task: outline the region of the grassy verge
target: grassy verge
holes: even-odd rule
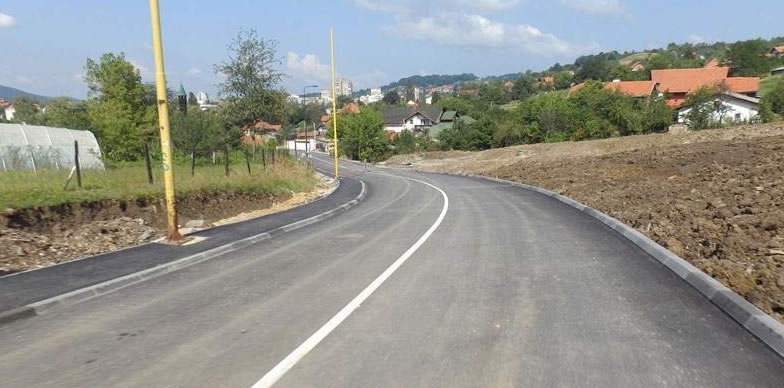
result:
[[[162,173],[159,168],[153,172],[155,184],[148,184],[146,171],[142,163],[121,167],[109,168],[103,171],[89,170],[82,171],[82,188],[77,188],[75,176],[67,190],[63,190],[69,171],[58,170],[30,171],[14,171],[0,172],[0,210],[8,208],[20,209],[39,206],[56,205],[65,203],[86,202],[108,199],[120,199],[129,200],[148,197],[163,197]],[[189,165],[175,165],[175,191],[178,196],[199,193],[233,192],[264,195],[275,195],[290,192],[310,191],[315,186],[316,180],[312,172],[305,166],[286,160],[265,168],[257,165],[252,167],[252,173],[248,174],[245,164],[232,165],[230,177],[225,176],[223,166],[205,166],[197,168],[191,177]]]

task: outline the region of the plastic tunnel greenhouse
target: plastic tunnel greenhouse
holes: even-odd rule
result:
[[[0,124],[0,165],[4,171],[13,170],[70,169],[74,166],[75,142],[78,142],[80,167],[86,169],[104,169],[99,146],[95,137],[91,131],[21,124]]]

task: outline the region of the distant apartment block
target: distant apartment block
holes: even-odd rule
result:
[[[349,79],[341,78],[336,81],[336,96],[351,96],[353,92],[353,83]]]

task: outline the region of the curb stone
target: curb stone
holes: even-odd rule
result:
[[[784,358],[784,325],[765,313],[742,297],[702,271],[641,233],[612,217],[572,199],[551,191],[534,186],[491,177],[471,174],[465,174],[464,176],[472,177],[515,186],[550,197],[577,209],[598,220],[618,233],[646,252],[697,290],[744,328],[768,346],[780,356]]]
[[[31,317],[45,314],[59,308],[76,304],[150,279],[194,265],[246,247],[282,234],[310,225],[328,218],[347,210],[356,205],[364,199],[367,193],[366,184],[360,180],[361,188],[359,195],[354,199],[335,208],[308,218],[291,223],[266,232],[255,235],[176,260],[134,273],[126,275],[93,285],[6,311],[0,313],[0,325]],[[329,193],[336,191],[337,187]]]

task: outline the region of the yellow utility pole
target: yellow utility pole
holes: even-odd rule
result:
[[[330,44],[331,66],[332,99],[332,114],[334,147],[334,178],[339,180],[338,165],[338,147],[337,124],[336,98],[335,81],[335,67],[334,52],[333,29],[334,28],[330,27]]]
[[[164,176],[164,183],[165,199],[167,211],[167,235],[166,237],[168,241],[180,241],[182,237],[178,230],[174,185],[174,179],[172,167],[172,152],[169,125],[163,55],[161,37],[160,22],[158,0],[150,0],[151,20],[154,52],[156,71],[156,79],[157,101],[162,157],[162,165]]]

